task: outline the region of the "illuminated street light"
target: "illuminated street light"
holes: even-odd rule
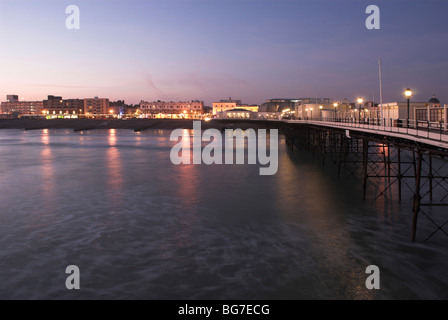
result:
[[[359,105],[359,119],[360,121],[361,113],[361,109],[363,101],[363,100],[362,98],[358,98],[357,101]]]
[[[405,95],[407,98],[407,128],[409,128],[409,121],[410,105],[410,99],[412,95],[412,92],[410,88],[407,88],[405,91]]]
[[[334,109],[334,118],[338,117],[337,116],[337,111],[338,103],[334,102],[336,103],[333,103]]]

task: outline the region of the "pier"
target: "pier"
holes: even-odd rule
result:
[[[282,128],[288,147],[292,149],[297,148],[311,152],[324,165],[331,162],[336,166],[338,177],[342,177],[347,174],[361,177],[363,186],[363,198],[366,199],[369,191],[375,200],[381,197],[390,200],[395,197],[400,201],[412,201],[412,223],[411,240],[416,242],[419,219],[427,219],[434,228],[433,232],[422,237],[426,242],[439,231],[447,236],[448,232],[443,229],[448,223],[446,214],[448,203],[448,133],[443,123],[417,122],[412,123],[398,120],[380,121],[353,119],[313,119],[311,120],[282,120]],[[410,199],[404,198],[404,190],[413,195]]]

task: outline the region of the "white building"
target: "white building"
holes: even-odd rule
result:
[[[140,112],[142,117],[147,118],[177,118],[194,119],[198,119],[202,117],[203,109],[203,101],[194,100],[190,101],[168,102],[159,100],[150,102],[144,101],[140,101]]]
[[[217,113],[235,109],[242,109],[247,110],[253,112],[258,112],[259,106],[257,105],[252,105],[242,104],[241,100],[234,100],[230,98],[226,100],[221,100],[218,102],[214,102],[212,103],[213,111],[213,115],[217,115]]]
[[[233,109],[220,112],[217,112],[216,117],[218,119],[232,119],[245,120],[252,119],[256,113],[253,112],[248,110],[236,108],[237,109]]]

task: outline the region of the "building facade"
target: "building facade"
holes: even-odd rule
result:
[[[178,118],[199,119],[202,117],[204,102],[199,100],[173,102],[161,101],[159,100],[150,102],[144,101],[140,101],[140,111],[141,117],[146,118]]]
[[[229,119],[246,120],[251,119],[253,118],[255,113],[251,111],[244,109],[237,108],[235,109],[217,112],[216,117],[218,119]]]
[[[10,114],[23,115],[42,115],[42,111],[43,103],[42,101],[19,101],[18,95],[7,95],[7,101],[1,103],[1,114],[7,114],[12,115]]]
[[[92,98],[86,98],[83,100],[84,112],[86,116],[91,117],[105,117],[110,115],[114,111],[110,112],[109,98],[101,98],[96,97]]]
[[[212,105],[213,115],[217,115],[217,113],[221,112],[225,112],[231,110],[237,109],[241,109],[253,112],[258,112],[260,106],[256,105],[252,105],[244,104],[239,100],[235,100],[230,98],[225,100],[221,100],[218,102],[213,102]]]
[[[299,99],[269,99],[261,105],[258,110],[257,119],[263,120],[264,119],[268,119],[272,120],[277,119],[281,119],[285,113],[295,112],[297,106],[302,101]]]
[[[335,101],[334,103],[330,98],[299,98],[295,105],[295,112],[294,114],[295,118],[299,119],[322,118],[326,118],[330,116],[333,116],[337,109],[334,105]],[[339,102],[338,105],[342,105]]]
[[[406,119],[409,117],[410,120],[428,121],[441,121],[439,119],[443,119],[442,112],[443,114],[443,108],[438,107],[434,107],[432,104],[423,102],[410,102],[409,107],[409,116],[407,110],[407,102],[393,102],[391,103],[383,103],[382,108],[383,118],[388,119]]]
[[[19,96],[17,95],[7,95],[7,102],[18,102],[19,100]]]
[[[82,99],[64,99],[60,96],[49,95],[46,100],[43,100],[43,104],[42,113],[48,117],[46,118],[53,118],[66,117],[64,118],[78,117],[79,115],[84,114],[84,103]]]
[[[225,111],[237,108],[238,107],[236,106],[241,104],[241,100],[237,100],[230,98],[229,99],[225,99],[221,100],[218,102],[214,102],[212,103],[213,115],[215,115],[219,112],[225,112]]]

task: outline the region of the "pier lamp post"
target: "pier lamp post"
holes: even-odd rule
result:
[[[313,120],[313,114],[312,116],[313,108],[310,108],[311,114],[311,120]]]
[[[363,100],[362,98],[358,98],[357,101],[359,105],[359,111],[361,111]]]
[[[321,104],[319,107],[320,112],[319,110],[321,120],[323,120],[322,111],[323,107]]]
[[[410,88],[407,88],[405,91],[405,95],[407,99],[407,128],[409,128],[409,122],[410,106],[410,97],[412,96],[412,92]]]
[[[334,117],[336,121],[337,115],[337,109],[338,105],[339,104],[335,103],[333,104],[334,108],[334,112],[335,110],[334,115]]]
[[[361,111],[363,100],[362,98],[358,98],[357,101],[359,105],[359,115],[358,113],[359,119],[358,117],[360,123],[361,113]]]

